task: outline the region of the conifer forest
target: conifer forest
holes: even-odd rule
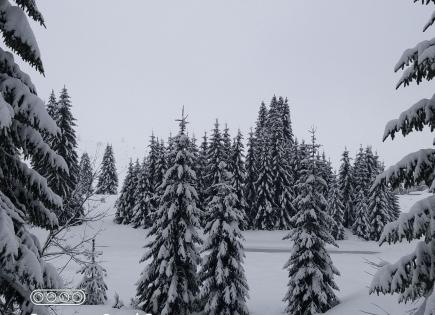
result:
[[[430,38],[435,20],[435,0],[394,0],[358,2],[335,1],[292,2],[282,1],[239,3],[230,0],[203,2],[145,2],[130,0],[122,3],[73,1],[0,0],[0,30],[3,36],[0,59],[0,315],[120,315],[124,314],[205,315],[272,315],[435,314],[435,152],[432,132],[435,128],[435,96],[430,96],[435,70],[435,38]]]

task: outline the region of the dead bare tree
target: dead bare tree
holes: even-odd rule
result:
[[[83,210],[83,214],[79,217],[74,216],[67,220],[65,224],[55,229],[50,230],[41,248],[42,255],[46,261],[58,260],[61,258],[68,258],[58,267],[60,275],[72,261],[81,265],[85,262],[81,259],[86,250],[86,245],[102,231],[101,225],[96,227],[95,225],[107,216],[108,209],[98,212],[96,211],[101,200],[97,198],[95,193],[91,189],[84,190],[80,181],[72,193],[70,200],[80,201],[76,205]],[[97,165],[99,146],[93,157],[91,164],[93,169],[92,176],[92,182],[95,182],[99,174],[99,169]],[[80,235],[77,234],[80,229]]]

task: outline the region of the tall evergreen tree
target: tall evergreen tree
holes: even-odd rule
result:
[[[67,89],[64,87],[61,92],[57,106],[56,122],[61,131],[59,136],[53,138],[52,147],[63,157],[67,164],[69,172],[66,177],[56,174],[49,174],[49,183],[58,194],[64,197],[67,197],[69,192],[73,191],[78,181],[79,166],[78,162],[76,134],[74,128],[76,125],[76,120],[73,116],[71,111],[72,105]],[[62,176],[60,178],[56,176]]]
[[[198,204],[198,208],[204,211],[207,198],[207,186],[206,182],[207,168],[208,163],[207,160],[208,142],[207,137],[207,133],[204,133],[203,139],[200,146],[198,154],[197,169],[197,177],[196,184],[197,182]],[[199,218],[203,224],[205,218]]]
[[[327,186],[326,193],[329,194],[329,189],[332,187],[334,179],[334,174],[331,161],[326,159],[326,155],[324,151],[323,151],[319,161],[321,168],[321,174],[322,178],[324,178],[327,184]]]
[[[115,160],[112,146],[107,144],[105,151],[102,162],[101,169],[96,190],[96,194],[108,194],[113,195],[117,194],[118,184],[118,177],[116,169]]]
[[[166,153],[166,166],[169,165],[171,165],[173,162],[173,158],[175,158],[173,155],[175,145],[174,138],[171,133],[170,134],[167,141],[167,146],[164,146],[165,149],[164,150]],[[189,140],[189,144],[194,148],[194,147],[190,138]]]
[[[200,295],[199,297],[202,313],[207,314],[233,314],[248,315],[248,310],[246,305],[246,301],[248,294],[248,285],[246,280],[243,266],[244,252],[242,243],[243,237],[239,227],[244,219],[244,214],[238,206],[240,203],[237,198],[236,191],[231,183],[231,179],[232,175],[228,172],[226,163],[222,161],[219,165],[218,182],[213,189],[216,193],[207,206],[209,215],[207,221],[204,231],[206,236],[206,240],[202,252],[206,254],[202,263],[199,277],[202,284]]]
[[[90,261],[85,264],[80,270],[79,273],[83,275],[83,279],[81,281],[78,288],[83,290],[86,294],[86,298],[85,305],[100,305],[104,304],[107,300],[107,295],[106,293],[108,288],[103,278],[106,277],[107,273],[106,269],[100,265],[100,264],[97,260],[98,257],[102,255],[102,251],[96,251],[95,246],[95,239],[92,239],[92,250],[84,254]]]
[[[36,289],[54,289],[62,287],[62,282],[55,268],[42,259],[40,245],[37,239],[28,229],[29,224],[47,229],[54,229],[59,222],[51,209],[62,207],[62,199],[50,189],[45,178],[35,170],[28,167],[23,158],[44,161],[46,168],[54,168],[61,172],[67,172],[68,167],[63,158],[50,147],[50,143],[43,138],[42,133],[53,137],[61,133],[54,120],[48,115],[43,102],[36,94],[36,89],[28,75],[22,71],[14,59],[13,52],[43,75],[44,71],[36,40],[26,15],[42,25],[44,21],[42,15],[31,1],[20,1],[20,6],[11,5],[7,2],[3,3],[1,29],[5,45],[0,50],[1,65],[0,70],[0,113],[0,234],[0,314],[28,314],[35,313],[42,315],[50,314],[47,309],[33,305],[30,301],[30,293]],[[9,48],[11,52],[7,51],[5,47]]]
[[[371,190],[368,202],[368,216],[369,238],[374,241],[378,241],[386,224],[392,220],[390,210],[387,188],[385,183],[376,186]]]
[[[292,125],[291,118],[290,110],[287,97],[283,102],[281,97],[280,100],[282,103],[281,111],[282,115],[283,125],[283,132],[285,143],[291,148],[294,144],[294,137]]]
[[[354,214],[353,216],[354,203],[353,199],[354,195],[354,189],[353,178],[352,176],[353,172],[352,167],[350,161],[349,152],[346,147],[342,155],[341,162],[338,179],[339,185],[340,190],[343,197],[344,213],[344,220],[343,225],[348,228],[352,226]]]
[[[48,101],[46,106],[48,114],[56,121],[57,121],[58,117],[58,102],[57,102],[54,90],[52,90]]]
[[[152,196],[150,188],[149,179],[149,172],[148,168],[147,159],[144,159],[137,175],[137,180],[136,187],[134,193],[134,203],[132,223],[135,228],[141,227],[146,228],[150,227],[152,222],[151,217],[151,209],[152,211],[151,200]]]
[[[86,152],[82,154],[80,161],[79,167],[78,186],[79,191],[80,195],[87,197],[91,195],[93,192],[93,184],[94,176],[90,159],[89,155]]]
[[[307,162],[309,161],[310,157],[310,152],[309,145],[306,144],[304,140],[302,140],[301,144],[297,145],[295,145],[295,159],[296,161],[294,173],[296,180],[296,185],[294,186],[295,194],[296,198],[300,193],[297,183],[299,182],[306,172],[307,166]]]
[[[223,161],[225,161],[227,163],[228,167],[231,167],[231,162],[230,164],[231,159],[231,155],[232,145],[230,132],[228,127],[226,123],[222,135],[222,143]],[[232,171],[231,169],[228,170]]]
[[[270,170],[273,181],[272,192],[272,212],[268,216],[273,216],[276,220],[273,227],[280,229],[286,229],[290,227],[290,218],[296,213],[293,206],[294,194],[291,185],[292,181],[291,174],[291,169],[289,164],[287,150],[289,147],[285,140],[284,134],[284,130],[281,107],[283,106],[283,100],[280,98],[281,103],[273,97],[269,110],[267,120],[267,126],[268,130],[267,135],[266,149],[271,161]],[[263,150],[262,154],[266,154]]]
[[[151,208],[150,213],[151,217],[158,207],[159,200],[157,192],[157,189],[160,185],[158,177],[158,160],[160,155],[159,150],[159,146],[158,141],[153,133],[150,138],[150,142],[148,146],[149,150],[149,153],[147,158],[148,170],[149,191],[151,196],[150,203]]]
[[[329,244],[335,245],[334,239],[329,231],[332,219],[326,211],[327,203],[322,193],[326,184],[325,180],[319,176],[319,171],[315,156],[317,146],[313,129],[312,132],[312,142],[310,146],[310,156],[308,161],[304,161],[304,169],[301,177],[297,184],[300,192],[296,200],[297,213],[292,219],[293,230],[284,238],[292,240],[293,245],[290,258],[285,267],[289,272],[288,292],[283,300],[287,303],[286,312],[292,315],[310,315],[325,312],[337,304],[338,300],[333,290],[339,290],[334,280],[334,275],[339,275],[338,271],[334,266],[325,246]]]
[[[293,184],[295,192],[295,196],[297,196],[297,193],[296,184],[299,179],[300,175],[300,171],[299,170],[302,163],[301,164],[302,156],[301,151],[302,145],[300,145],[298,140],[299,139],[295,138],[294,144],[291,149],[290,163],[292,171]]]
[[[115,205],[116,209],[115,217],[114,222],[120,224],[130,224],[134,214],[134,209],[136,201],[135,198],[136,183],[137,177],[137,168],[130,159],[128,167],[127,174],[124,180],[120,195]]]
[[[266,126],[268,114],[268,110],[264,102],[262,102],[259,109],[258,116],[256,123],[255,132],[255,138],[260,141],[263,137],[263,136]]]
[[[236,138],[234,139],[231,151],[230,166],[228,167],[231,171],[232,175],[231,180],[231,184],[235,191],[237,198],[237,209],[242,213],[243,217],[240,221],[240,228],[244,229],[248,228],[248,219],[246,213],[247,205],[245,195],[246,172],[245,165],[244,154],[243,135],[239,129]]]
[[[164,177],[168,166],[167,167],[168,160],[169,160],[172,153],[167,151],[163,140],[160,140],[160,143],[158,143],[157,148],[157,153],[156,170],[154,184],[155,182],[156,192],[160,186],[163,182]],[[189,143],[190,145],[190,140]]]
[[[365,150],[365,155],[367,168],[368,178],[368,185],[367,189],[369,192],[372,183],[375,179],[376,177],[379,173],[379,165],[378,158],[373,152],[371,146],[367,146]]]
[[[387,186],[386,189],[386,194],[388,202],[389,218],[389,222],[394,221],[398,219],[401,213],[399,202],[397,195],[393,192],[389,186]]]
[[[361,190],[363,190],[365,196],[368,197],[368,191],[370,187],[371,178],[371,174],[369,172],[369,168],[367,164],[367,160],[366,153],[361,145],[355,159],[353,170],[353,175],[352,175],[354,182],[354,204],[359,203],[358,196]]]
[[[80,195],[76,188],[78,182],[79,168],[77,150],[77,141],[74,127],[76,126],[75,119],[72,114],[70,97],[66,88],[64,87],[61,92],[59,99],[52,111],[57,125],[61,132],[55,136],[49,137],[49,141],[52,147],[59,155],[63,157],[68,167],[68,172],[59,172],[52,168],[46,169],[42,169],[38,167],[39,162],[34,167],[40,172],[44,174],[47,178],[49,186],[60,196],[63,198],[63,207],[55,211],[59,219],[59,223],[63,225],[69,220],[83,216],[83,210],[80,199]]]
[[[263,149],[262,147],[266,145],[266,137],[267,131],[266,126],[267,124],[268,110],[264,102],[262,102],[259,109],[258,116],[254,132],[255,142],[252,144],[255,144],[254,149],[255,154],[254,154],[256,162],[256,169],[260,170],[261,158],[261,152]]]
[[[330,229],[331,233],[335,240],[343,240],[345,235],[344,230],[343,224],[344,216],[344,206],[342,202],[343,198],[341,194],[341,190],[340,190],[338,185],[338,181],[335,175],[332,178],[331,186],[329,190],[328,201],[328,212],[330,216],[333,220],[333,224]]]
[[[280,220],[277,217],[278,213],[274,211],[273,188],[273,182],[271,166],[271,160],[266,147],[262,145],[262,149],[260,152],[260,157],[258,173],[258,178],[255,184],[256,197],[254,227],[261,230],[272,230],[276,228],[276,223]]]
[[[197,139],[195,135],[193,134],[191,138],[190,137],[189,142],[190,148],[188,149],[192,152],[194,165],[193,170],[195,171],[196,175],[198,175],[199,165],[199,148],[197,144]],[[200,191],[198,189],[197,182],[195,182],[195,189],[198,191],[196,192]],[[172,151],[173,153],[173,147],[171,151],[168,149],[168,153]]]
[[[158,186],[156,182],[157,182],[157,166],[159,155],[158,140],[156,140],[156,138],[153,133],[150,138],[150,142],[148,146],[149,150],[147,161],[149,172],[149,180],[151,192],[153,195],[157,186]]]
[[[223,143],[222,136],[221,132],[219,128],[219,123],[217,119],[209,139],[209,143],[207,153],[207,166],[206,173],[207,197],[206,203],[208,203],[215,193],[213,189],[214,185],[218,183],[219,177],[219,164],[221,161],[225,161]],[[207,212],[205,215],[208,216]]]
[[[369,216],[368,209],[368,199],[363,188],[361,187],[356,198],[357,202],[355,205],[355,215],[354,222],[352,226],[352,230],[354,234],[361,238],[368,240],[370,236]]]
[[[251,129],[248,140],[247,146],[248,148],[245,162],[246,170],[245,194],[246,202],[246,208],[247,224],[248,228],[253,228],[256,213],[254,210],[256,203],[256,189],[255,184],[257,180],[258,176],[256,167],[255,150],[255,140],[253,131]]]
[[[141,261],[151,260],[143,272],[137,284],[137,301],[140,308],[146,312],[157,314],[189,315],[193,312],[195,298],[199,290],[199,283],[197,275],[197,267],[200,262],[200,256],[196,246],[202,242],[197,232],[199,211],[196,206],[197,194],[191,183],[196,179],[192,168],[192,155],[189,149],[189,140],[186,134],[186,120],[183,112],[180,122],[180,132],[174,139],[174,164],[168,168],[162,187],[163,192],[153,225],[148,234],[154,241],[146,245],[148,249]]]

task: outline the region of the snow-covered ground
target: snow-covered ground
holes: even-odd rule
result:
[[[135,284],[144,266],[139,261],[144,252],[143,246],[146,242],[146,231],[112,223],[113,222],[115,196],[100,196],[95,212],[108,212],[103,220],[74,228],[69,237],[72,243],[84,234],[91,235],[98,231],[97,244],[103,252],[102,264],[108,271],[106,282],[109,288],[107,305],[99,306],[85,306],[56,308],[57,314],[99,315],[107,314],[114,315],[143,313],[127,308],[118,310],[110,307],[116,291],[127,306],[135,293]],[[368,295],[368,286],[375,271],[366,261],[378,262],[382,260],[393,261],[412,250],[413,244],[384,245],[379,247],[377,243],[362,241],[348,233],[346,240],[338,242],[339,248],[332,247],[328,248],[334,263],[342,275],[335,280],[340,288],[338,293],[341,303],[326,314],[330,315],[370,314],[399,315],[406,314],[417,305],[411,304],[397,304],[397,296],[382,296]],[[245,266],[250,292],[249,307],[251,314],[263,315],[283,314],[285,306],[281,300],[285,293],[288,279],[287,273],[283,266],[289,257],[290,243],[282,240],[286,231],[244,231],[246,255]],[[77,273],[79,266],[71,262],[61,275],[70,287],[74,287],[81,278]],[[400,204],[402,211],[406,212],[417,201],[428,196],[428,193],[413,193],[409,195],[400,196]],[[36,235],[43,241],[46,232],[35,228]],[[64,260],[51,262],[60,267]]]

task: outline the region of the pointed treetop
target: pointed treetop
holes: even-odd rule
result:
[[[186,129],[186,126],[188,123],[187,119],[188,115],[185,115],[184,112],[184,104],[182,107],[182,111],[181,118],[179,119],[174,120],[179,122],[180,130],[181,134],[184,134]]]
[[[317,138],[316,137],[316,133],[317,129],[313,126],[308,131],[311,135],[311,143],[312,151],[311,153],[313,160],[317,152],[318,154],[318,150],[317,150],[320,146],[320,145],[316,143]]]

